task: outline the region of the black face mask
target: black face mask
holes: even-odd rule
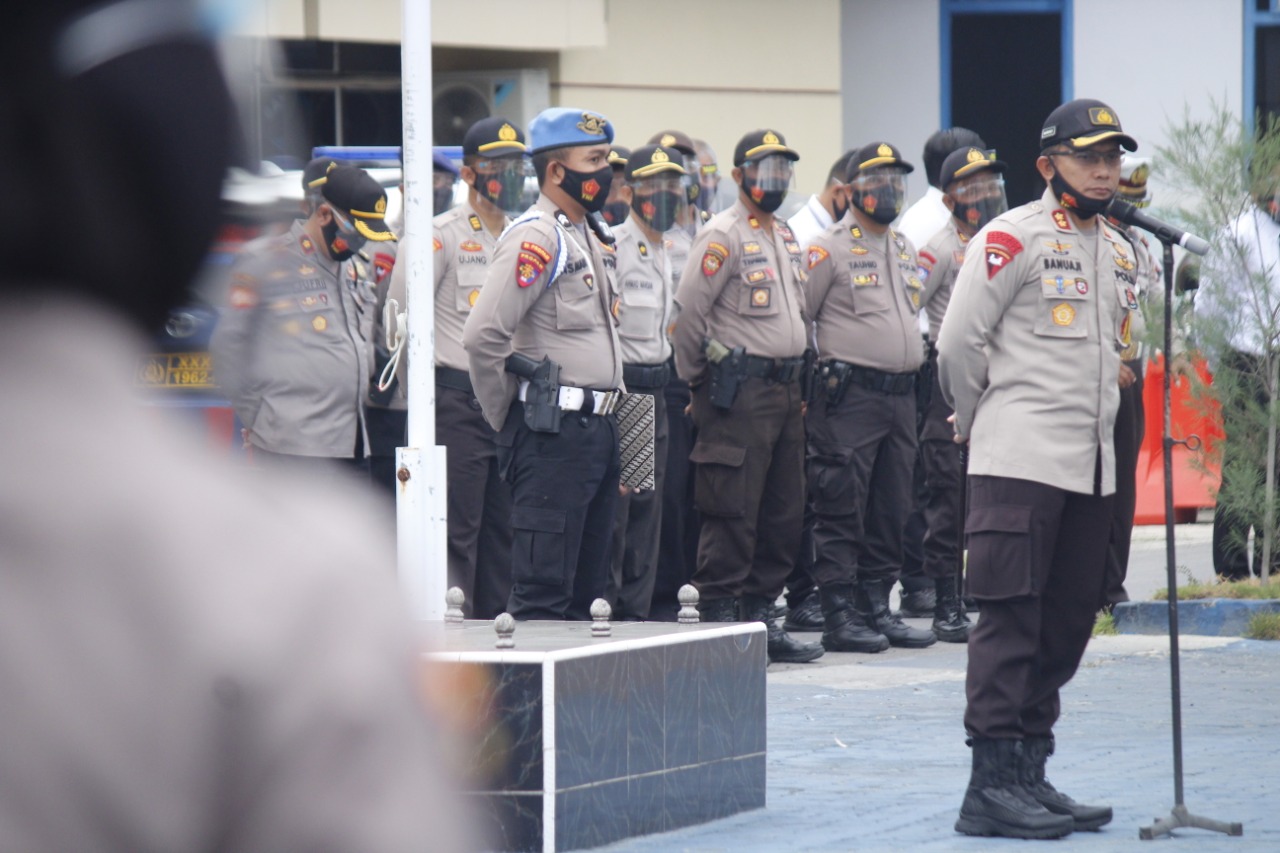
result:
[[[842,203],[840,195],[832,199],[833,221],[836,222],[842,221],[848,210],[848,203]]]
[[[1055,167],[1053,175],[1050,179],[1050,186],[1059,205],[1065,209],[1069,210],[1082,219],[1088,219],[1100,213],[1104,212],[1114,197],[1114,192],[1105,199],[1096,199],[1085,196],[1080,193],[1063,179],[1059,171]]]
[[[599,212],[605,207],[613,179],[613,167],[607,164],[595,172],[582,172],[570,169],[561,164],[565,174],[560,186],[565,193],[584,208],[588,212]]]
[[[446,211],[451,207],[453,196],[453,186],[433,189],[433,214],[437,215]]]
[[[859,194],[856,189],[854,191],[858,209],[875,222],[886,225],[891,224],[901,211],[903,199],[899,193],[891,186],[883,186],[872,191]]]
[[[606,203],[601,212],[603,217],[608,225],[615,227],[625,221],[629,213],[630,208],[626,202],[620,201]]]
[[[954,218],[975,229],[980,229],[996,217],[1007,210],[1007,204],[1004,198],[987,198],[973,204],[967,204],[956,201],[952,213]]]
[[[772,213],[780,207],[786,195],[787,190],[763,190],[756,186],[754,182],[744,174],[741,186],[753,203],[764,213]]]
[[[331,217],[329,222],[322,226],[322,232],[327,252],[332,259],[339,262],[347,260],[360,248],[365,244],[366,238],[357,232],[345,232],[340,229],[336,218]]]
[[[657,192],[642,199],[639,195],[633,197],[632,208],[636,213],[638,218],[656,232],[664,232],[674,227],[681,198],[678,192]]]
[[[524,187],[524,175],[504,171],[487,177],[477,173],[476,180],[473,186],[479,195],[503,211],[514,211],[520,209]]]

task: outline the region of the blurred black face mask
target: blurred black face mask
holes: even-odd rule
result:
[[[74,290],[111,305],[149,329],[159,329],[171,308],[184,302],[221,219],[220,189],[229,162],[237,122],[213,47],[192,31],[133,45],[90,39],[86,50],[66,36],[67,6],[84,9],[86,4],[56,4],[19,15],[27,18],[0,36],[0,128],[21,129],[21,133],[0,131],[0,185],[7,190],[3,229],[24,247],[23,258],[0,271],[0,288],[29,287],[36,281]],[[95,34],[106,28],[80,25],[79,31]],[[43,15],[43,26],[30,20]]]

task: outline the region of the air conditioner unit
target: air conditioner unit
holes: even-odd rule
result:
[[[477,121],[495,115],[508,119],[525,130],[532,118],[549,106],[549,73],[544,69],[521,69],[504,71],[477,71],[440,73],[433,76],[433,144],[438,145],[460,145],[467,129]]]

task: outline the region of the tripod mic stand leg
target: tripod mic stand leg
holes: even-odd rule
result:
[[[1238,822],[1224,822],[1198,816],[1190,813],[1185,806],[1180,804],[1174,807],[1169,817],[1156,819],[1152,826],[1139,828],[1139,839],[1150,840],[1163,835],[1172,836],[1172,830],[1179,828],[1196,828],[1219,832],[1231,836],[1243,836],[1243,825]]]

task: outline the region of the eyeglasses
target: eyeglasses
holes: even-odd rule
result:
[[[1080,166],[1088,168],[1095,168],[1103,164],[1109,169],[1119,169],[1123,154],[1118,150],[1101,152],[1090,150],[1073,151],[1069,150],[1057,150],[1045,152],[1049,156],[1071,156]]]

